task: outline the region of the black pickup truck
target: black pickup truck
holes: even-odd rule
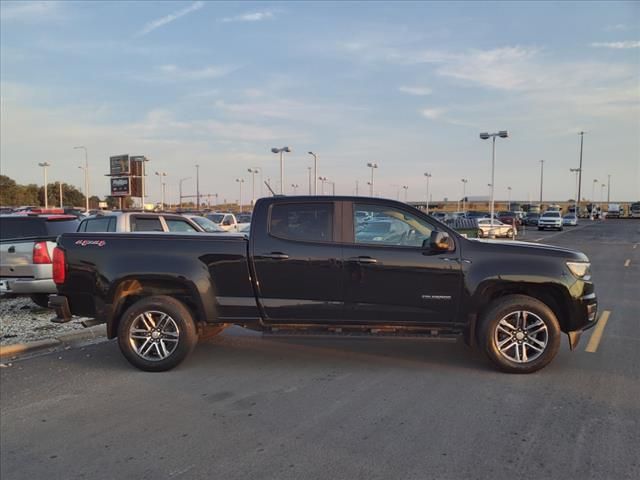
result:
[[[142,370],[163,371],[178,365],[193,349],[200,335],[215,335],[231,324],[265,332],[358,335],[424,336],[442,338],[462,335],[468,344],[480,347],[502,371],[528,373],[544,368],[559,351],[561,332],[567,333],[571,350],[577,345],[581,332],[595,325],[597,302],[587,257],[583,253],[550,246],[518,242],[466,239],[425,213],[400,202],[373,197],[277,197],[260,199],[255,206],[250,235],[145,233],[125,234],[66,233],[59,238],[53,262],[58,295],[50,297],[50,306],[56,309],[59,322],[68,321],[77,314],[106,323],[109,338],[117,337],[121,351],[131,363]]]

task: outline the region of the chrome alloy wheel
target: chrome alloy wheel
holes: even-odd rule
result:
[[[537,315],[529,311],[514,311],[502,318],[498,323],[494,331],[494,338],[495,344],[502,356],[515,363],[526,363],[534,361],[543,354],[548,344],[549,336],[547,327],[543,320]]]
[[[146,311],[137,316],[131,324],[129,331],[129,341],[134,351],[142,358],[149,361],[158,361],[163,360],[170,356],[178,346],[180,333],[179,329],[174,319],[165,313],[157,311]]]

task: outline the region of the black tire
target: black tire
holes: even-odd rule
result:
[[[39,306],[43,308],[49,308],[48,304],[49,298],[49,294],[31,294],[30,297],[33,302]]]
[[[143,299],[135,303],[125,311],[119,323],[118,336],[118,343],[121,351],[127,360],[134,366],[142,370],[156,372],[170,370],[182,362],[193,350],[197,342],[197,331],[191,312],[181,301],[169,296],[151,296]],[[153,339],[150,334],[132,332],[132,327],[148,323],[148,317],[140,317],[146,311],[153,317],[153,327],[148,331],[158,333],[158,337]],[[166,331],[154,328],[161,323],[162,315],[168,316],[165,325],[172,321],[170,325],[175,327]],[[163,359],[161,351],[166,345],[172,350]],[[145,353],[147,347],[147,358],[141,355]],[[149,347],[149,342],[157,344]]]
[[[558,321],[552,310],[542,302],[534,298],[523,295],[510,295],[496,299],[483,314],[479,331],[479,343],[480,347],[488,357],[500,370],[510,373],[531,373],[542,369],[554,359],[560,347],[561,333]],[[505,333],[504,323],[497,327],[503,320],[511,324],[510,318],[519,315],[515,312],[527,312],[525,323],[542,321],[545,326],[532,324],[528,332],[541,331],[529,337],[524,334],[525,329],[520,333],[513,329],[511,336]],[[498,342],[507,341],[501,352]],[[522,316],[520,316],[520,325],[522,326]],[[537,347],[544,343],[544,348]],[[519,361],[512,357],[519,357]],[[518,334],[525,338],[517,337]]]
[[[205,340],[216,337],[220,334],[226,329],[227,325],[225,324],[221,325],[217,324],[206,324],[208,325],[201,326],[198,330],[198,340]]]

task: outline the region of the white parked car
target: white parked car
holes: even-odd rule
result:
[[[236,218],[234,214],[230,213],[221,213],[215,212],[206,214],[206,218],[210,220],[226,231],[231,232],[236,232],[238,229],[238,223]]]
[[[548,228],[560,230],[563,230],[563,222],[560,211],[547,211],[539,217],[538,222],[538,230],[543,230]]]
[[[492,222],[490,218],[481,218],[477,220],[478,227],[478,231],[477,233],[479,238],[485,238],[490,236],[512,238],[515,236],[514,226],[506,224],[495,219]]]
[[[565,226],[576,226],[578,222],[577,216],[572,213],[568,213],[570,214],[565,215],[562,220],[562,225]]]

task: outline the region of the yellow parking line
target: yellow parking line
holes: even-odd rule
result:
[[[585,351],[591,353],[595,353],[598,348],[606,325],[608,321],[610,315],[610,311],[603,311],[592,335],[586,347]]]
[[[627,259],[624,264],[624,267],[629,267],[629,266],[631,262],[631,260],[629,259]]]

